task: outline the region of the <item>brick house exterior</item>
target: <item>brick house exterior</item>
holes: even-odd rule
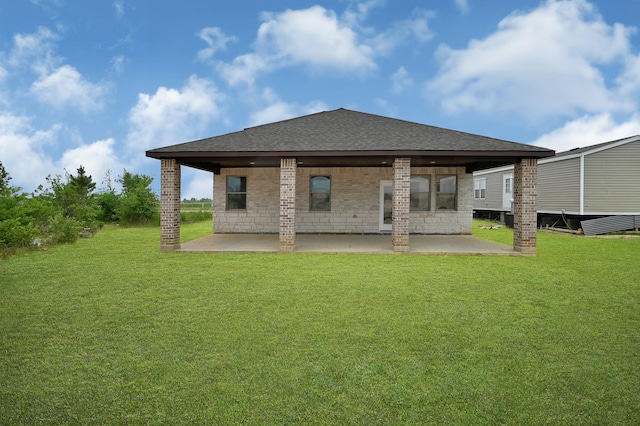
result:
[[[295,233],[389,233],[394,251],[409,251],[410,234],[470,234],[473,209],[473,171],[508,164],[515,164],[514,249],[525,254],[536,254],[536,160],[555,154],[552,150],[343,109],[338,109],[246,129],[242,131],[147,151],[147,156],[161,160],[161,251],[172,251],[179,248],[180,165],[211,171],[214,175],[214,233],[279,233],[281,251],[295,251]]]

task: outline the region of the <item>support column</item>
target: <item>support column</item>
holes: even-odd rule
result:
[[[515,164],[514,169],[514,240],[513,244],[514,250],[523,254],[532,255],[536,255],[537,239],[537,159],[525,158]]]
[[[161,159],[161,166],[160,223],[161,230],[160,241],[160,250],[163,252],[169,252],[174,251],[180,248],[180,206],[181,184],[181,171],[180,164],[174,159]]]
[[[393,250],[397,252],[409,252],[410,196],[410,158],[395,158],[393,165],[393,182],[392,205],[392,242]]]
[[[279,242],[279,250],[286,252],[294,251],[295,247],[296,191],[296,171],[297,163],[295,158],[282,158],[280,169],[280,219]]]

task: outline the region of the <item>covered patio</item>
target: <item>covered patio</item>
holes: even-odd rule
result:
[[[147,156],[161,160],[161,227],[160,250],[165,251],[223,251],[464,253],[503,252],[502,248],[480,248],[481,243],[470,237],[474,194],[473,172],[485,168],[514,164],[513,181],[509,188],[513,195],[514,233],[513,247],[506,250],[531,255],[536,255],[536,210],[537,160],[554,155],[553,150],[340,108],[250,128],[218,136],[155,149],[147,151]],[[180,245],[181,166],[191,167],[213,173],[213,235],[196,242]]]
[[[394,252],[389,236],[384,234],[366,235],[340,234],[298,234],[296,238],[296,253],[356,253],[389,254]],[[409,253],[420,254],[437,254],[456,255],[460,254],[485,255],[520,255],[513,247],[481,239],[468,235],[411,235]],[[180,252],[276,252],[280,251],[278,234],[213,234],[181,244]]]

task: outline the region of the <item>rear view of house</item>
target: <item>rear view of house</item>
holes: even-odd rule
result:
[[[543,224],[560,215],[564,215],[570,223],[577,227],[580,220],[593,217],[610,216],[640,216],[640,146],[640,135],[559,153],[552,157],[541,159],[538,165],[538,192],[537,196],[539,221]],[[513,166],[506,166],[474,172],[474,198],[473,205],[476,212],[495,215],[511,211],[511,205],[513,198]]]
[[[180,165],[211,171],[214,175],[214,233],[279,233],[281,251],[295,250],[295,233],[341,233],[345,234],[390,233],[394,251],[409,251],[409,234],[470,234],[473,209],[473,172],[491,166],[514,165],[514,194],[519,226],[515,231],[514,248],[523,253],[535,253],[535,189],[537,160],[555,154],[547,149],[350,110],[338,109],[254,127],[223,135],[147,151],[147,156],[161,160],[162,184],[161,197],[161,249],[174,251],[179,245]]]

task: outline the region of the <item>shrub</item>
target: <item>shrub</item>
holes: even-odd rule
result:
[[[37,235],[37,228],[30,223],[26,223],[19,218],[11,218],[0,221],[0,249],[4,250],[12,248],[25,248],[33,246],[33,242]]]
[[[80,237],[80,232],[83,228],[80,222],[73,218],[64,217],[61,213],[50,218],[46,238],[47,243],[52,244],[70,243],[75,241]]]
[[[125,225],[145,224],[149,224],[154,217],[157,216],[159,203],[156,195],[150,188],[153,178],[145,175],[133,174],[125,170],[123,175],[117,180],[122,184],[123,188],[120,204],[118,211],[121,223]]]

